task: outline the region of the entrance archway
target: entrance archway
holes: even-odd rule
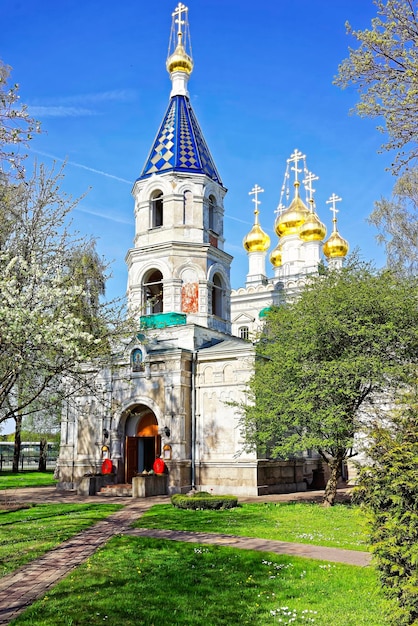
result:
[[[158,432],[158,422],[152,410],[143,405],[139,405],[130,411],[130,414],[126,421],[125,430],[125,479],[126,483],[131,483],[134,476],[151,470],[156,457],[161,455],[161,437]]]

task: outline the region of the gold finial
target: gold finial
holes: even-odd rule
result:
[[[299,235],[302,240],[306,242],[315,241],[322,241],[326,235],[326,227],[320,220],[315,211],[315,202],[313,196],[314,190],[312,185],[313,181],[320,179],[311,172],[308,172],[303,180],[308,196],[308,200],[310,212],[304,224],[300,228]]]
[[[310,212],[301,199],[299,193],[300,184],[298,178],[298,174],[303,171],[298,166],[298,162],[302,160],[304,163],[306,157],[299,150],[295,149],[293,153],[287,161],[287,170],[290,163],[295,163],[290,169],[295,172],[295,182],[294,180],[295,195],[289,207],[278,215],[275,222],[275,231],[279,237],[290,235],[298,235],[300,227],[304,224]]]
[[[296,148],[293,153],[288,160],[289,163],[293,162],[294,166],[290,169],[295,172],[295,179],[294,183],[295,189],[295,195],[298,196],[299,192],[299,188],[298,173],[302,173],[302,169],[298,168],[298,161],[303,160],[307,157],[298,150]]]
[[[315,204],[314,200],[313,195],[316,190],[312,188],[312,184],[315,180],[319,180],[319,177],[312,173],[313,172],[308,172],[305,177],[303,181],[306,190],[308,194],[309,195],[308,200],[310,207],[311,212],[313,213],[314,211]]]
[[[336,207],[336,202],[338,202],[342,201],[342,198],[337,196],[334,192],[331,197],[325,202],[328,204],[332,204],[332,206],[330,209],[333,214],[333,232],[336,232],[336,226],[337,220],[336,215],[339,211]]]
[[[264,232],[259,224],[258,214],[259,215],[258,205],[261,203],[258,199],[258,194],[265,191],[256,183],[253,188],[248,194],[256,196],[252,200],[255,204],[254,214],[255,216],[254,224],[250,232],[246,236],[243,241],[243,245],[247,252],[266,252],[270,245],[270,237]]]
[[[255,184],[253,188],[249,193],[249,195],[253,195],[255,196],[252,200],[255,204],[255,208],[254,212],[255,216],[255,223],[258,224],[258,217],[259,213],[258,206],[262,202],[258,200],[258,194],[264,192],[264,188],[263,190],[258,184]]]
[[[188,19],[188,8],[180,2],[172,14],[172,24],[168,51],[167,64],[166,62],[167,69],[170,74],[175,71],[183,71],[188,75],[192,74],[193,66],[191,44]]]

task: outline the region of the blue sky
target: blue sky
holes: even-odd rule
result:
[[[263,188],[260,222],[276,244],[273,225],[287,159],[296,147],[306,155],[308,168],[320,177],[315,185],[317,210],[331,233],[331,213],[326,202],[333,192],[342,197],[337,226],[352,248],[358,246],[364,258],[384,263],[383,250],[375,244],[376,231],[365,222],[375,200],[390,195],[394,180],[386,170],[391,161],[389,154],[376,154],[384,138],[376,129],[376,122],[348,114],[358,97],[354,89],[343,91],[331,84],[339,63],[355,43],[345,32],[346,19],[357,29],[368,27],[377,9],[371,0],[224,0],[189,0],[189,18],[195,67],[189,83],[190,99],[228,194],[225,203],[226,250],[234,256],[231,276],[233,289],[243,285],[249,265],[241,242],[253,223],[253,204],[248,193],[256,182]],[[97,237],[99,252],[113,263],[108,296],[124,296],[127,279],[124,257],[134,238],[132,184],[139,175],[168,104],[171,84],[165,66],[172,15],[178,0],[124,0],[118,3],[105,0],[9,0],[3,11],[8,28],[2,31],[1,59],[13,67],[12,80],[20,84],[21,99],[42,123],[43,133],[32,141],[31,156],[50,165],[68,160],[62,189],[76,198],[89,190],[74,213],[74,224],[81,233]]]

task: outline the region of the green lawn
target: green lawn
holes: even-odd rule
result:
[[[324,508],[317,504],[297,503],[269,503],[267,504],[244,504],[234,509],[216,511],[202,510],[195,511],[178,509],[169,504],[165,505],[156,505],[143,514],[135,525],[137,527],[195,531],[220,533],[326,546],[356,550],[367,550],[363,515],[358,507],[347,505],[336,505],[331,508]]]
[[[13,489],[27,487],[50,486],[55,485],[57,481],[54,478],[54,470],[43,472],[28,470],[24,470],[18,473],[13,473],[10,471],[0,471],[0,490],[7,489]]]
[[[375,572],[372,568],[363,568],[292,557],[222,547],[122,536],[117,536],[12,623],[16,626],[97,625],[125,626],[182,625],[200,626],[237,625],[264,626],[282,624],[308,624],[342,626],[381,626],[385,625],[383,600],[379,595]]]
[[[0,511],[0,576],[3,576],[43,554],[74,535],[121,508],[120,505],[110,504],[43,504],[15,511]]]

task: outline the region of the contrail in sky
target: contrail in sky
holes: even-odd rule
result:
[[[34,150],[32,149],[31,151],[42,156],[44,156],[66,164],[86,170],[118,181],[121,182],[132,185],[133,183],[132,181],[116,176],[112,174],[89,167],[79,163],[74,162],[40,151]],[[232,220],[248,225],[251,225],[251,222],[226,214],[224,218]]]
[[[132,185],[133,183],[132,181],[110,174],[109,173],[92,168],[79,163],[73,162],[44,152],[32,149],[31,151],[38,155],[47,157],[63,163],[89,171],[118,181]]]

